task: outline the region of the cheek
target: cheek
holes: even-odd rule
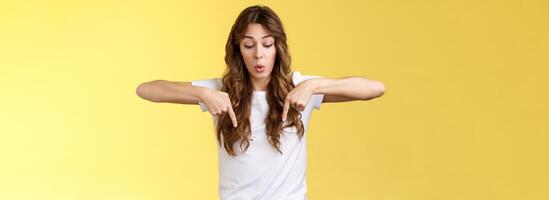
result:
[[[274,63],[274,61],[276,57],[276,48],[272,48],[266,51],[268,52],[266,53],[268,58],[270,59],[270,61]]]
[[[241,54],[245,63],[248,63],[253,61],[253,52],[251,52],[251,51],[247,49],[241,48]]]

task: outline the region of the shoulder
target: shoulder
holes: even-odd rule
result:
[[[292,80],[295,86],[296,86],[303,81],[313,78],[324,78],[321,76],[309,75],[305,75],[298,71],[294,71],[292,75]],[[320,109],[320,105],[322,104],[324,96],[324,94],[313,94],[308,105],[310,105],[314,108],[316,109]]]
[[[305,75],[298,71],[294,71],[293,73],[292,71],[292,80],[295,86],[296,85],[297,85],[303,81],[308,80],[306,79],[317,78],[322,78],[321,76],[309,75]]]
[[[209,88],[213,90],[220,90],[222,86],[222,79],[218,77],[214,78],[204,79],[195,80],[191,81],[191,85],[196,86],[200,86]]]

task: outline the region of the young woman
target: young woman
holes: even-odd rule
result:
[[[146,82],[139,85],[136,91],[138,96],[149,101],[185,104],[198,104],[203,112],[208,111],[212,114],[218,143],[219,175],[219,190],[221,199],[306,199],[306,131],[313,108],[319,109],[321,104],[327,102],[341,102],[357,100],[367,100],[382,96],[385,90],[384,85],[379,81],[356,76],[340,78],[327,78],[302,74],[290,68],[290,58],[284,28],[278,16],[267,6],[251,6],[242,11],[232,27],[226,46],[225,60],[227,67],[222,77],[184,82],[157,80]]]

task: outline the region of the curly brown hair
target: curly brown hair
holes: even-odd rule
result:
[[[304,134],[304,128],[301,118],[301,114],[296,108],[289,108],[285,126],[282,121],[282,116],[284,101],[287,95],[295,86],[292,81],[291,58],[288,48],[286,35],[282,23],[280,19],[273,10],[266,6],[257,5],[246,8],[240,13],[232,27],[226,45],[226,51],[225,60],[227,67],[222,78],[223,85],[221,90],[227,92],[231,101],[239,126],[234,128],[231,120],[228,115],[222,115],[217,118],[216,123],[216,128],[217,138],[220,146],[223,145],[228,154],[232,156],[238,155],[232,147],[236,142],[241,141],[240,147],[243,152],[247,150],[250,144],[250,139],[251,135],[250,124],[251,102],[253,94],[253,89],[249,73],[246,67],[241,54],[239,45],[249,23],[257,23],[262,25],[271,32],[275,39],[276,56],[273,68],[267,88],[266,96],[269,109],[265,122],[268,141],[276,150],[282,154],[280,147],[280,137],[284,128],[295,126],[300,140]]]

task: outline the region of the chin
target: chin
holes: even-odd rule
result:
[[[258,79],[260,79],[265,78],[270,76],[270,73],[263,73],[259,74],[251,74],[252,77]]]
[[[258,73],[254,71],[255,72],[252,72],[248,71],[251,77],[258,79],[260,79],[268,77],[271,75],[271,72]]]

